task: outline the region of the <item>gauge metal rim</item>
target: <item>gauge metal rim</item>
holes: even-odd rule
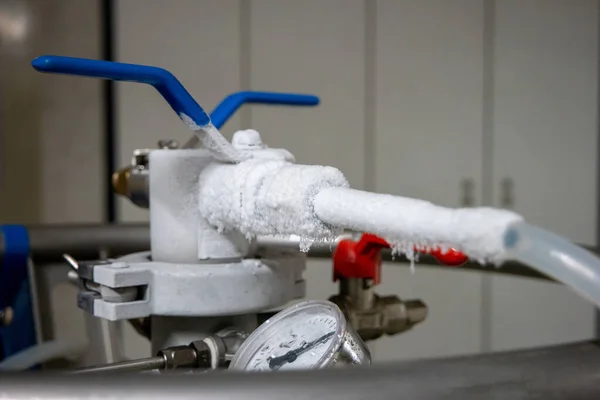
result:
[[[334,317],[336,321],[335,335],[333,337],[328,349],[322,357],[312,366],[307,369],[318,369],[328,367],[336,362],[336,354],[341,350],[346,336],[347,328],[347,322],[345,317],[337,305],[329,301],[321,300],[309,300],[298,303],[287,308],[278,313],[266,321],[260,326],[246,339],[233,358],[229,368],[233,370],[246,370],[250,360],[255,352],[254,350],[269,340],[269,332],[274,329],[277,329],[277,324],[293,315],[315,308],[320,308]]]

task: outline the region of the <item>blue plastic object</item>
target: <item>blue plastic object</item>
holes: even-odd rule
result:
[[[0,230],[4,243],[4,249],[0,265],[0,311],[9,306],[13,309],[14,314],[12,323],[6,327],[0,327],[0,342],[2,349],[0,359],[8,357],[35,344],[36,339],[31,300],[29,292],[28,268],[28,259],[30,250],[28,233],[26,227],[21,225],[0,225]]]
[[[213,111],[210,115],[212,122],[217,128],[221,128],[230,117],[244,104],[266,104],[279,105],[302,106],[315,106],[319,104],[319,97],[311,95],[282,93],[270,92],[242,91],[230,95],[224,99]]]
[[[29,238],[26,227],[19,225],[0,225],[0,232],[2,235],[4,243],[4,249],[0,266],[0,310],[9,305],[16,295],[20,287],[22,281],[27,278],[27,262],[29,255]]]
[[[209,117],[203,109],[177,79],[172,73],[159,67],[59,56],[44,55],[32,60],[32,65],[37,71],[49,73],[67,74],[108,79],[112,80],[144,83],[154,86],[178,115],[184,114],[191,118],[200,127],[209,125],[211,121],[215,127],[219,128],[245,103],[308,106],[314,106],[320,103],[318,97],[310,95],[267,92],[246,91],[235,93],[225,98],[215,109]]]
[[[156,67],[105,61],[59,56],[52,56],[48,55],[38,57],[32,61],[32,65],[37,71],[49,73],[65,74],[101,78],[112,80],[145,83],[154,86],[178,115],[184,114],[193,120],[195,124],[201,127],[209,125],[211,121],[207,114],[177,79],[174,75],[164,69]]]

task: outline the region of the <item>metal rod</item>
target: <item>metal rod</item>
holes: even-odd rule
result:
[[[83,260],[97,258],[99,250],[106,250],[112,258],[136,252],[148,250],[150,246],[150,232],[147,224],[119,224],[103,225],[99,224],[81,225],[55,225],[33,226],[28,227],[32,257],[36,263],[63,261],[62,256],[66,252],[76,259]],[[449,268],[439,264],[435,258],[427,255],[421,255],[418,266],[438,267],[460,271],[467,271],[494,273],[549,280],[551,279],[531,268],[522,264],[514,262],[508,262],[499,267],[478,264],[470,261],[458,268]],[[257,252],[262,253],[276,249],[284,251],[298,252],[300,246],[299,239],[287,238],[258,237],[257,242]],[[336,246],[336,242],[314,243],[306,255],[311,258],[330,258]],[[387,250],[382,253],[383,261],[408,264],[409,260],[402,256],[395,257]],[[597,248],[583,247],[596,254],[600,254]]]
[[[185,375],[164,375],[159,378],[143,374],[131,375],[92,376],[48,375],[43,373],[3,374],[0,386],[0,398],[19,400],[30,399],[47,400],[59,398],[109,400],[202,399],[221,400],[229,399],[264,400],[287,399],[296,400],[355,400],[369,398],[381,400],[404,398],[409,399],[430,399],[459,400],[494,399],[595,400],[600,399],[599,373],[600,369],[600,349],[595,342],[549,348],[447,359],[397,363],[368,367],[270,373],[236,373],[232,371]]]
[[[165,367],[165,358],[156,356],[158,357],[153,357],[144,359],[127,361],[120,362],[97,366],[83,368],[70,371],[68,372],[77,374],[86,373],[99,373],[122,372],[137,372],[161,369]]]

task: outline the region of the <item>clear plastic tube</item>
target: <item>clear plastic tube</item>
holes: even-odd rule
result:
[[[523,222],[513,224],[504,234],[504,242],[507,258],[524,263],[553,278],[569,286],[583,297],[600,307],[600,258],[560,236],[550,232]]]

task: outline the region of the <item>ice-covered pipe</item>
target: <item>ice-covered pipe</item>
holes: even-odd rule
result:
[[[282,158],[265,159],[257,157],[237,164],[213,163],[202,171],[199,182],[199,208],[201,216],[220,231],[237,230],[249,238],[259,235],[286,235],[295,234],[307,239],[330,239],[341,233],[341,229],[320,220],[316,215],[313,208],[313,199],[321,189],[332,187],[349,187],[347,180],[340,171],[332,167],[297,165]]]
[[[453,247],[465,252],[471,259],[499,264],[508,260],[520,261],[569,286],[580,295],[600,307],[600,259],[586,250],[557,235],[526,223],[521,216],[509,211],[490,208],[474,208],[454,209],[437,206],[429,202],[396,196],[372,193],[345,188],[331,188],[322,189],[314,198],[314,210],[319,219],[331,225],[362,231],[372,232],[383,237],[396,246],[397,250],[411,256],[415,245],[419,247]]]
[[[503,240],[503,234],[510,225],[523,219],[518,214],[504,210],[489,208],[468,208],[456,209],[437,206],[427,201],[391,195],[374,193],[346,188],[328,188],[320,191],[314,200],[314,210],[319,219],[329,224],[353,230],[373,233],[384,238],[399,252],[406,254],[409,258],[413,256],[415,246],[420,249],[443,248],[455,248],[465,253],[472,259],[482,262],[498,263],[505,259]]]
[[[600,307],[600,259],[565,239],[526,224],[521,216],[511,211],[489,208],[463,208],[455,209],[438,206],[426,201],[351,189],[340,170],[330,167],[296,165],[285,159],[254,158],[236,165],[213,163],[204,170],[200,177],[199,192],[200,215],[211,225],[221,231],[239,230],[248,238],[258,235],[299,235],[307,246],[312,240],[329,239],[347,229],[375,234],[387,240],[396,251],[406,254],[411,259],[414,255],[414,249],[456,248],[478,262],[499,264],[510,259],[521,261],[566,284]]]

